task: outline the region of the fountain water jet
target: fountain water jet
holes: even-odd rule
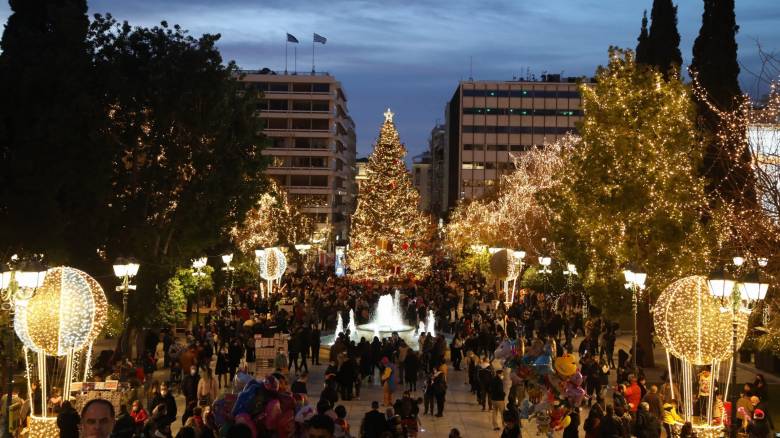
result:
[[[357,330],[355,322],[354,309],[350,309],[349,314],[349,319],[347,327],[350,333],[350,338],[354,340],[357,334]]]
[[[435,331],[435,316],[433,310],[429,310],[428,312],[427,321],[427,331],[429,335],[434,337],[436,336]]]
[[[400,292],[396,290],[395,297],[389,294],[381,296],[374,313],[371,322],[357,326],[357,332],[360,336],[371,337],[376,336],[380,338],[390,337],[393,332],[398,333],[408,344],[413,339],[406,339],[414,336],[414,328],[404,323],[400,309]]]

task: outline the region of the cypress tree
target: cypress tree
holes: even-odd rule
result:
[[[84,262],[90,263],[96,260],[101,225],[107,202],[106,195],[110,189],[111,158],[109,149],[99,137],[100,127],[105,119],[105,112],[95,97],[90,49],[87,36],[89,24],[86,0],[10,0],[11,13],[2,36],[0,63],[0,158],[4,168],[0,172],[0,248],[22,254],[43,253],[51,263],[67,263],[85,268]]]
[[[741,92],[738,80],[740,70],[737,58],[737,45],[735,37],[739,29],[736,23],[734,8],[734,0],[704,0],[704,9],[700,31],[694,43],[691,69],[696,75],[700,84],[707,93],[709,101],[721,111],[733,111],[741,101]],[[704,102],[699,102],[698,107],[705,130],[711,134],[705,150],[702,172],[709,178],[707,189],[712,199],[720,198],[735,205],[749,204],[755,202],[755,194],[750,166],[750,153],[745,141],[724,141],[722,136],[726,128],[720,126],[721,120]],[[744,137],[737,134],[736,138]]]
[[[699,82],[707,91],[713,102],[722,110],[729,110],[734,108],[741,93],[738,80],[740,70],[737,58],[737,45],[735,37],[740,27],[736,24],[734,9],[734,0],[704,0],[704,9],[701,28],[693,46],[693,55],[691,67],[697,74]]]
[[[679,49],[680,37],[677,27],[677,7],[673,5],[672,0],[654,0],[653,6],[651,12],[651,23],[648,38],[650,60],[647,64],[651,65],[659,69],[667,80],[669,77],[669,72],[673,69],[679,71],[682,61],[681,53]]]
[[[648,26],[647,12],[645,9],[643,16],[641,29],[639,37],[637,38],[638,42],[636,49],[636,60],[637,64],[641,64],[646,65],[650,64],[651,60],[651,55],[649,52],[650,47],[648,40]]]

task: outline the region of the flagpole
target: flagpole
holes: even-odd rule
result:
[[[294,74],[297,74],[297,44],[294,48]]]
[[[314,59],[315,53],[314,55],[315,47],[314,37],[313,36],[312,45],[312,74],[316,73],[315,72],[315,63]]]
[[[287,74],[288,70],[288,48],[289,42],[286,36],[285,38],[285,74]]]

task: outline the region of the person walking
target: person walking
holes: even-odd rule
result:
[[[393,403],[392,394],[395,388],[395,373],[392,365],[387,357],[382,357],[381,363],[384,367],[382,372],[380,381],[383,388],[383,401],[385,407],[391,407]]]
[[[489,362],[485,359],[480,363],[480,368],[477,372],[478,387],[477,394],[478,404],[482,405],[482,410],[485,411],[489,398],[487,394],[488,389],[493,376],[491,371]]]
[[[320,329],[315,325],[310,332],[309,345],[311,352],[311,365],[320,365],[320,361],[319,357],[320,353],[320,347],[321,343],[320,338]]]
[[[230,360],[228,353],[227,347],[223,344],[217,353],[217,357],[215,371],[216,376],[217,374],[218,387],[221,388],[223,380],[225,387],[229,387],[228,377],[229,369],[228,365]]]
[[[200,377],[197,371],[197,365],[192,365],[188,371],[188,374],[182,380],[180,386],[181,391],[185,398],[185,406],[197,401],[197,390]],[[154,406],[150,406],[152,409]]]
[[[198,406],[210,406],[215,401],[218,394],[218,386],[216,380],[213,376],[210,368],[206,368],[202,373],[200,381],[199,380],[197,389],[198,401]]]
[[[488,392],[491,402],[491,418],[494,430],[495,431],[499,431],[503,427],[502,420],[502,416],[506,406],[504,384],[502,377],[502,370],[497,370],[489,383]]]
[[[442,417],[445,403],[447,387],[446,376],[442,371],[438,370],[433,373],[433,391],[436,402],[437,410],[436,417]]]
[[[416,392],[419,370],[419,357],[417,353],[413,350],[409,350],[404,361],[403,365],[405,369],[405,379],[408,390],[412,392]]]

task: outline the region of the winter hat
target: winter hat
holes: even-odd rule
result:
[[[387,357],[383,357],[381,361],[382,364],[384,365],[388,365],[389,363],[389,359]]]
[[[753,415],[754,419],[759,420],[761,420],[765,418],[765,414],[763,410],[759,409],[755,409],[753,413]]]

